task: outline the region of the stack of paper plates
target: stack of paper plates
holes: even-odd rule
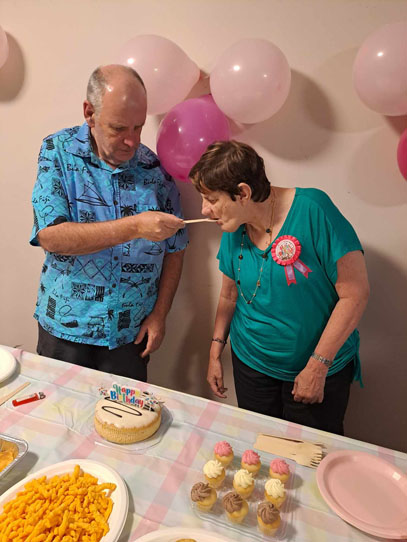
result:
[[[9,351],[5,349],[0,347],[0,382],[4,381],[10,377],[16,369],[17,365],[16,359],[14,357]]]

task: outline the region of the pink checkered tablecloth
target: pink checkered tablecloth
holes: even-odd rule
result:
[[[27,440],[30,452],[0,482],[0,494],[29,474],[49,465],[73,458],[88,459],[104,463],[116,470],[126,482],[130,493],[129,514],[119,542],[134,542],[144,534],[161,528],[174,526],[207,529],[236,541],[247,542],[245,534],[221,524],[206,520],[193,512],[189,496],[192,485],[202,479],[202,466],[211,456],[214,444],[220,440],[228,440],[235,450],[242,451],[252,447],[259,431],[324,443],[329,451],[348,449],[368,452],[381,457],[407,472],[407,454],[383,448],[370,444],[297,425],[183,393],[84,368],[19,350],[9,348],[20,364],[14,376],[0,386],[2,396],[27,381],[31,384],[22,394],[44,391],[46,399],[15,408],[9,401],[0,407],[0,433]],[[125,452],[115,447],[97,445],[98,441],[89,437],[89,425],[100,388],[110,388],[113,382],[150,391],[161,397],[172,416],[172,423],[161,439],[155,446],[134,452]],[[292,490],[290,523],[282,540],[304,542],[355,542],[384,540],[366,534],[343,521],[326,504],[317,487],[315,470],[295,465],[295,486]]]

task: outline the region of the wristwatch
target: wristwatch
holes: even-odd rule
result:
[[[311,355],[311,357],[322,363],[328,368],[332,367],[333,361],[326,358],[320,355],[315,352],[314,351]]]

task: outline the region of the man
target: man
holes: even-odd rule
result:
[[[138,74],[130,68],[118,65],[111,65],[96,69],[90,77],[83,109],[86,122],[81,126],[66,129],[45,138],[40,152],[37,180],[33,191],[34,225],[30,244],[44,248],[46,256],[42,271],[35,316],[39,323],[38,354],[113,373],[146,381],[148,356],[159,347],[164,337],[165,321],[178,285],[187,238],[181,213],[178,191],[174,182],[161,167],[156,155],[139,141],[146,116],[146,94],[144,85]]]

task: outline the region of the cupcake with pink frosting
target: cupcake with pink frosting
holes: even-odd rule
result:
[[[286,461],[282,459],[275,459],[271,461],[269,471],[271,478],[278,479],[283,483],[286,483],[290,475],[290,468]]]
[[[233,450],[231,446],[228,442],[224,441],[219,441],[221,442],[216,443],[214,449],[214,453],[215,459],[219,461],[223,466],[225,468],[230,465],[233,460],[234,456]]]
[[[242,468],[247,470],[249,472],[255,477],[260,469],[261,467],[261,462],[259,454],[252,450],[246,450],[242,456],[241,464]]]

